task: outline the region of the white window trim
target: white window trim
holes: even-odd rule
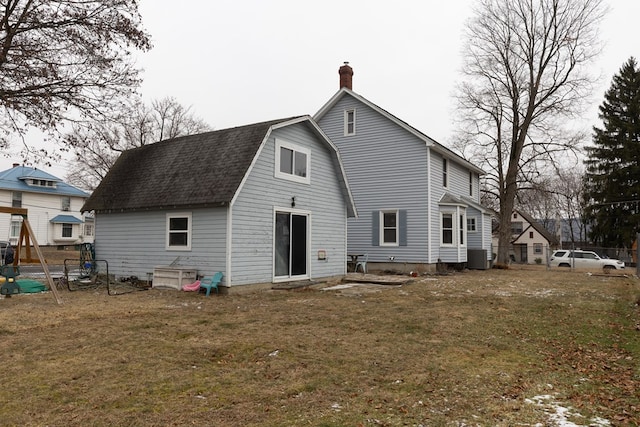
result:
[[[173,213],[166,213],[166,240],[165,249],[175,251],[190,251],[192,243],[192,212],[177,212]],[[170,243],[170,219],[175,218],[185,218],[185,216],[188,220],[187,237],[187,246],[170,246],[169,241]]]
[[[381,210],[379,213],[379,246],[395,247],[399,246],[400,232],[399,234],[400,225],[399,210],[388,209],[386,210]],[[396,218],[396,228],[395,226],[396,235],[395,242],[385,242],[384,237],[384,233],[385,229],[384,224],[384,214],[391,214],[395,214]]]
[[[20,233],[22,225],[22,219],[17,220],[13,219],[12,218],[10,225],[9,239],[16,239],[20,237]],[[14,235],[13,231],[17,231]]]
[[[275,283],[307,279],[311,277],[311,238],[312,234],[311,229],[312,225],[312,212],[307,210],[303,210],[291,208],[283,208],[274,206],[273,210],[272,227],[272,260],[276,259],[276,244],[275,240],[276,232],[276,217],[277,213],[286,213],[292,215],[306,216],[307,218],[306,240],[307,244],[307,253],[306,266],[307,274],[303,275],[294,275],[276,276],[274,262],[272,261],[272,281]]]
[[[352,109],[348,109],[344,110],[344,136],[349,136],[356,135],[356,109],[354,108],[350,108]],[[349,125],[348,117],[349,113],[353,113],[353,132],[349,132],[348,129],[348,123]]]
[[[65,212],[71,211],[71,197],[69,196],[61,196],[61,200],[60,198],[61,204],[61,211],[67,211]],[[68,203],[65,202],[69,201],[68,202]]]
[[[456,216],[456,212],[457,211],[453,210],[440,211],[440,245],[444,247],[455,247],[456,237],[457,232],[456,227],[456,222],[455,220]],[[443,233],[444,229],[443,225],[444,221],[443,220],[445,215],[451,215],[451,222],[452,242],[450,243],[445,243],[443,239]]]
[[[469,174],[469,196],[472,197],[473,197],[474,193],[474,173],[470,171]]]
[[[477,224],[476,217],[467,217],[467,232],[477,232]],[[471,221],[472,223],[472,227],[469,227],[470,223],[468,222]]]
[[[465,209],[458,209],[458,217],[460,222],[458,225],[458,243],[457,241],[459,247],[466,247],[468,238],[467,227],[467,218]],[[462,243],[460,243],[460,232],[462,232]]]
[[[449,185],[448,186],[450,178],[449,175],[450,164],[449,166],[449,161],[447,158],[443,158],[443,187],[448,189]]]
[[[467,227],[467,220],[466,209],[459,207],[455,208],[451,207],[440,212],[440,227],[439,231],[440,235],[440,245],[443,247],[466,247],[468,238]],[[443,240],[443,219],[444,215],[452,215],[452,243],[445,243]],[[460,231],[462,235],[463,242],[461,243]]]
[[[278,139],[276,139],[275,148],[275,177],[278,178],[300,183],[310,184],[311,166],[311,150],[307,148]],[[306,156],[306,177],[302,177],[294,174],[284,173],[280,171],[280,153],[282,147],[296,152],[304,153]]]

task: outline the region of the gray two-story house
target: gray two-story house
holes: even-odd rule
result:
[[[478,268],[485,268],[491,258],[491,214],[480,205],[479,179],[483,171],[426,135],[352,90],[353,69],[346,63],[340,69],[340,89],[313,117],[340,152],[359,216],[348,220],[348,252],[368,256],[368,262],[380,268],[411,269],[433,269],[439,262],[463,266],[472,262]],[[478,256],[483,257],[478,264]]]

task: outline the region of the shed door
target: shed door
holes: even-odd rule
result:
[[[276,279],[285,280],[289,278],[300,278],[307,277],[308,254],[307,233],[308,215],[304,214],[296,214],[288,212],[276,212],[275,225],[275,245],[274,270]]]

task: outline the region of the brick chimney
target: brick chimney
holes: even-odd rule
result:
[[[343,65],[339,68],[340,82],[340,89],[344,87],[349,88],[347,89],[352,90],[352,77],[354,73],[352,68],[348,64],[350,62],[345,61]]]
[[[13,163],[13,167],[12,165],[13,168],[20,166],[20,164],[18,163]]]

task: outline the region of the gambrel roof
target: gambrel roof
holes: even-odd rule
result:
[[[355,215],[355,207],[337,149],[309,116],[300,116],[175,138],[124,151],[83,207],[82,211],[114,212],[189,207],[212,207],[230,204],[247,176],[264,143],[274,129],[298,123],[305,123],[330,150],[350,215]]]
[[[323,116],[341,99],[345,96],[351,96],[362,103],[380,114],[423,141],[425,144],[436,152],[463,165],[470,170],[480,175],[485,175],[484,170],[466,160],[460,156],[404,121],[368,100],[362,96],[354,92],[346,87],[342,87],[314,116],[315,121],[320,121]]]

